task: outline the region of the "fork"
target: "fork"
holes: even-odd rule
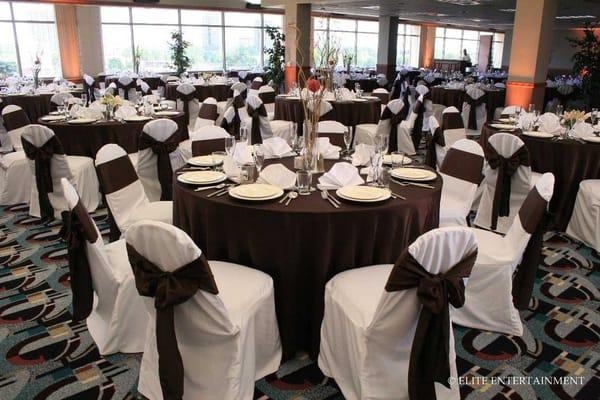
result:
[[[435,187],[431,185],[419,183],[411,182],[404,182],[392,179],[393,182],[401,186],[412,186],[430,189],[435,189]]]
[[[328,192],[328,190],[324,190],[324,191],[328,198],[332,200],[334,202],[339,205],[341,205],[340,201],[335,197]]]
[[[338,205],[329,197],[325,191],[321,191],[321,197],[325,200],[329,201],[330,204],[335,208],[339,208],[339,205]]]

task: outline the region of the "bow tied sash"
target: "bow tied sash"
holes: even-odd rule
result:
[[[215,121],[216,120],[218,116],[217,105],[215,104],[202,104],[199,111],[199,118],[204,119]]]
[[[525,146],[520,147],[510,158],[505,158],[499,154],[493,146],[488,142],[485,149],[485,154],[490,168],[497,170],[497,177],[493,201],[492,212],[491,229],[495,230],[497,226],[497,221],[499,216],[506,217],[510,215],[510,205],[511,183],[512,177],[516,172],[520,166],[530,166],[530,162],[528,150]]]
[[[426,157],[426,164],[433,168],[435,168],[437,164],[436,145],[443,147],[447,144],[445,142],[444,133],[442,127],[437,127],[434,131],[432,136],[428,143]]]
[[[386,106],[381,116],[381,120],[389,120],[390,124],[389,143],[389,151],[390,153],[398,150],[398,127],[403,120],[402,112],[401,111],[395,114]]]
[[[159,376],[162,393],[165,400],[182,400],[184,389],[184,371],[182,358],[178,346],[174,323],[174,307],[185,302],[194,296],[199,289],[212,294],[218,294],[217,286],[207,261],[203,254],[190,263],[172,271],[165,271],[138,253],[133,246],[127,244],[128,257],[134,273],[137,292],[142,296],[154,298],[154,306],[156,310],[156,342],[158,354]]]
[[[118,79],[116,82],[117,88],[122,89],[123,89],[124,95],[124,99],[128,100],[129,98],[129,93],[130,89],[135,89],[137,88],[137,84],[135,80],[133,80],[128,84],[122,84]]]
[[[463,278],[469,277],[477,256],[476,250],[466,256],[446,272],[434,275],[427,271],[406,249],[394,266],[385,288],[386,292],[391,292],[417,288],[417,298],[423,306],[420,313],[412,345],[409,364],[408,380],[409,400],[436,399],[435,387],[434,383],[437,382],[449,388],[450,369],[449,354],[450,322],[449,305],[458,308],[463,307],[465,300],[465,289]]]
[[[75,321],[85,320],[90,314],[93,308],[93,290],[92,277],[89,262],[86,251],[86,242],[95,243],[98,238],[98,233],[94,224],[82,203],[79,200],[75,207],[70,211],[63,211],[62,214],[63,225],[59,234],[67,244],[70,279],[70,283],[72,294],[73,314],[72,319]]]
[[[161,188],[161,201],[172,200],[172,167],[170,159],[170,154],[178,148],[177,133],[175,133],[164,141],[159,141],[142,131],[139,141],[139,149],[142,150],[150,148],[157,157],[157,173]]]
[[[22,137],[21,138],[24,152],[27,158],[34,161],[35,169],[35,178],[38,194],[38,198],[41,216],[43,221],[50,221],[54,219],[54,210],[47,194],[54,192],[51,168],[51,162],[52,158],[55,154],[60,155],[64,154],[63,147],[56,136],[52,136],[44,145],[37,147]]]
[[[195,91],[193,92],[188,94],[184,94],[179,92],[176,92],[176,98],[182,101],[184,109],[184,113],[186,117],[186,122],[187,120],[189,124],[190,119],[189,102],[195,99],[196,95]]]
[[[477,122],[476,111],[477,107],[478,107],[486,102],[486,95],[481,96],[477,99],[472,98],[470,95],[466,94],[465,97],[465,102],[470,106],[468,122],[468,129],[477,130]]]
[[[267,113],[263,103],[260,106],[255,109],[248,105],[247,109],[248,113],[252,120],[251,139],[251,144],[262,144],[261,125],[261,117],[267,117]]]

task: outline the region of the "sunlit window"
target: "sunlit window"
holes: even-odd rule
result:
[[[483,31],[467,30],[438,27],[435,33],[435,44],[434,57],[437,59],[460,60],[463,56],[463,51],[466,50],[473,63],[476,64],[479,57],[479,41],[481,35],[493,35],[492,40],[492,56],[491,63],[494,68],[501,68],[504,40],[504,33],[495,33]]]
[[[403,24],[399,24],[398,27],[397,52],[397,59],[396,63],[399,67],[404,66],[415,67],[419,67],[420,47],[420,43],[421,27],[417,25]]]

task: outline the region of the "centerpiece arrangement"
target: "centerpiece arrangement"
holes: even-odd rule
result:
[[[114,115],[114,111],[115,111],[117,107],[121,106],[123,103],[121,98],[110,93],[107,93],[100,99],[100,103],[105,106],[104,116],[107,121],[112,119]]]
[[[580,110],[571,110],[569,111],[565,111],[562,116],[562,121],[566,128],[565,137],[569,137],[570,132],[572,131],[575,125],[579,122],[585,121],[585,112]]]
[[[41,60],[42,52],[40,52],[36,54],[34,62],[32,69],[33,81],[33,85],[34,89],[38,89],[39,85],[39,74],[41,70]]]

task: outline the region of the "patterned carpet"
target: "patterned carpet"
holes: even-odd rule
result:
[[[100,357],[84,324],[71,322],[70,294],[64,246],[57,236],[59,225],[41,226],[28,216],[26,206],[0,207],[0,399],[131,399],[139,397],[135,390],[139,366],[139,356],[119,355]],[[598,344],[600,335],[599,289],[600,285],[600,255],[559,233],[549,233],[545,239],[543,266],[539,270],[533,300],[528,311],[521,313],[526,326],[523,337],[512,337],[455,327],[459,374],[471,378],[469,383],[460,387],[464,399],[600,399],[600,361]],[[306,357],[299,357],[282,365],[279,372],[256,383],[256,399],[309,399],[318,400],[343,398],[333,381],[324,379],[315,363]],[[548,384],[544,382],[500,382],[496,384],[478,384],[476,377],[571,377],[567,384]],[[95,219],[106,234],[106,214],[101,210],[95,214]]]

